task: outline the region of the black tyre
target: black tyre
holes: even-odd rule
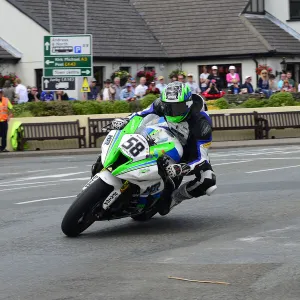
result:
[[[149,220],[156,214],[157,214],[158,211],[156,207],[153,207],[150,211],[144,212],[138,215],[130,217],[135,221],[144,222]]]
[[[105,183],[102,179],[98,178],[91,185],[78,195],[76,199],[70,207],[66,213],[63,219],[61,226],[63,233],[69,237],[76,237],[90,226],[95,222],[95,218],[91,212],[95,205],[99,204],[101,205],[108,195],[113,191],[113,187]]]

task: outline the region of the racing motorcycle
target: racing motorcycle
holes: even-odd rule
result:
[[[152,218],[158,211],[159,200],[163,201],[160,196],[167,184],[172,185],[173,190],[180,185],[180,180],[176,183],[166,176],[164,169],[167,163],[179,163],[183,153],[182,145],[173,133],[165,119],[152,113],[144,118],[137,115],[132,117],[123,130],[112,130],[108,127],[109,132],[102,145],[102,152],[92,170],[92,178],[83,188],[64,216],[61,227],[64,234],[70,237],[76,237],[95,222],[130,217],[137,221],[146,221]]]

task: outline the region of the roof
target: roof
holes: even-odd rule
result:
[[[130,3],[126,0],[89,0],[88,13],[88,33],[93,34],[94,42],[93,52],[95,57],[117,57],[121,59],[124,57],[129,58],[149,57],[160,58],[166,57],[166,53],[151,31],[148,28],[145,22]],[[53,22],[53,28],[54,34],[82,34],[84,31],[84,15],[83,17],[84,8],[82,0],[52,0]],[[41,25],[49,30],[48,4],[48,0],[6,0],[36,21]]]
[[[8,52],[3,48],[0,46],[0,59],[14,59],[12,60],[19,59],[17,58]]]
[[[275,24],[270,20],[266,18],[248,16],[247,18],[251,24],[260,34],[266,41],[269,45],[270,49],[268,50],[274,51],[280,53],[300,53],[300,41],[284,30]]]
[[[283,52],[300,53],[300,41],[268,19],[261,19],[249,18],[241,15],[249,1],[245,0],[214,0],[210,1],[198,0],[109,0],[89,0],[88,15],[88,33],[93,34],[94,40],[94,57],[100,57],[124,59],[129,58],[170,58],[170,59],[217,56],[249,55],[264,54],[276,51]],[[54,34],[76,34],[83,33],[84,28],[83,19],[83,13],[84,9],[82,0],[52,0],[53,6],[53,20]],[[48,0],[6,0],[28,15],[40,25],[49,30],[48,7]]]

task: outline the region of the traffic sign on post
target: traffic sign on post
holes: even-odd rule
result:
[[[92,35],[73,35],[71,36],[44,36],[44,76],[73,76],[78,77],[93,76],[92,50]]]
[[[46,91],[69,90],[75,90],[75,77],[56,77],[58,78],[50,77],[43,77],[42,84],[43,82],[43,90]]]

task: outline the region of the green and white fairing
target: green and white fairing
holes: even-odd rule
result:
[[[152,114],[143,118],[139,116],[134,116],[123,130],[112,130],[107,136],[102,145],[102,151],[101,158],[104,170],[95,176],[98,176],[108,184],[115,187],[114,192],[107,198],[111,200],[104,202],[103,208],[106,209],[116,200],[121,193],[120,189],[123,179],[140,187],[141,195],[158,193],[163,190],[164,185],[160,175],[158,173],[157,159],[164,155],[168,155],[174,162],[179,162],[183,153],[182,145],[170,130],[168,124],[165,119]],[[151,189],[154,185],[160,188]]]

